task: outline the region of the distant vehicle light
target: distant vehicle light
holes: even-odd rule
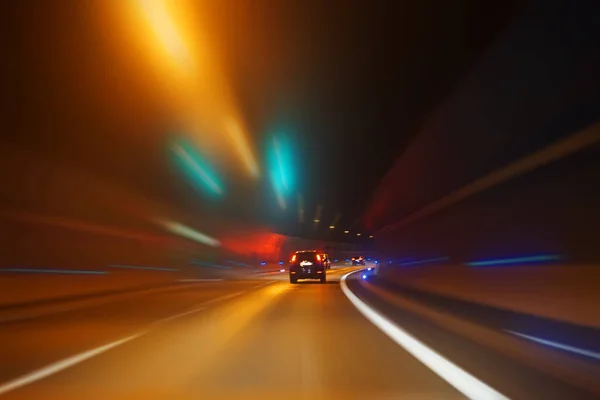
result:
[[[335,259],[334,262],[338,262],[338,259]]]
[[[375,260],[374,263],[377,264],[378,264],[378,260]]]
[[[284,269],[280,269],[280,272],[284,272],[287,270]]]
[[[362,276],[363,279],[366,279],[367,276],[364,274]]]
[[[262,266],[266,265],[266,261],[265,263],[264,261],[260,263]]]
[[[369,266],[368,271],[371,271],[373,269],[370,267]]]

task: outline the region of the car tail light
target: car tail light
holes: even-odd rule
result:
[[[321,261],[321,256],[317,254],[316,256],[316,260],[319,261]]]
[[[295,253],[292,257],[290,262],[295,262],[296,258],[296,254]]]

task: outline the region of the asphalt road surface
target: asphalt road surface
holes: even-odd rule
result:
[[[456,399],[468,397],[478,399],[575,399],[594,398],[588,393],[553,378],[464,337],[458,336],[374,295],[368,280],[361,283],[363,272],[352,274],[340,284],[340,278],[357,268],[347,266],[328,270],[328,284],[309,281],[295,285],[289,284],[286,272],[249,279],[200,282],[183,287],[90,304],[46,315],[0,323],[0,397],[8,399],[129,399],[335,399]],[[376,315],[384,315],[402,329],[395,331]]]
[[[339,278],[352,268],[330,269],[328,284],[308,283],[290,285],[285,274],[268,277],[261,280],[206,282],[184,290],[153,294],[53,315],[0,325],[1,360],[0,396],[7,399],[297,399],[443,399],[465,398],[460,393],[396,344],[357,311],[340,289]]]

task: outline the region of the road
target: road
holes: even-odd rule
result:
[[[190,289],[149,295],[0,326],[0,339],[3,363],[0,370],[3,398],[10,399],[247,399],[391,399],[465,398],[459,392],[406,352],[362,316],[340,290],[339,278],[352,268],[330,270],[327,285],[309,283],[292,285],[285,281],[285,274],[252,281],[205,282]],[[108,344],[116,345],[108,349],[102,348]],[[98,354],[88,352],[95,349]]]
[[[358,273],[346,275],[357,268],[342,266],[328,271],[328,284],[307,282],[291,286],[285,272],[244,280],[204,281],[178,288],[123,297],[40,316],[0,323],[0,397],[8,399],[268,399],[459,399],[468,397],[479,399],[593,399],[589,393],[551,377],[465,336],[458,335],[374,294],[377,289]],[[551,355],[539,353],[540,349],[518,342],[519,350],[550,361]],[[395,333],[368,310],[374,310],[403,328]],[[484,334],[489,343],[494,335]]]

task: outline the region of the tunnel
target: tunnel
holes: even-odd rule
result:
[[[9,399],[523,399],[591,399],[600,397],[600,312],[600,117],[600,7],[593,1],[422,2],[290,1],[44,0],[3,3],[3,134],[0,143],[0,368],[0,396]]]

